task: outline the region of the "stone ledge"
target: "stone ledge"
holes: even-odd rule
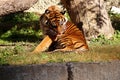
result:
[[[0,66],[0,80],[9,80],[7,79],[12,80],[120,80],[120,61],[111,61],[113,62],[91,63],[78,63],[80,62],[72,63],[73,62],[67,63],[53,63],[45,64],[33,65],[17,66]]]
[[[120,80],[120,61],[112,61],[114,62],[99,63],[69,63],[70,67],[71,74],[69,74],[69,77],[73,79],[69,79],[72,80]]]
[[[53,64],[37,65],[33,65],[17,66],[4,66],[0,67],[0,80],[67,80],[68,76],[67,78],[67,66],[66,68],[65,64],[53,63]]]

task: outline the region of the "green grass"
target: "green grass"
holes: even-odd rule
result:
[[[89,46],[90,50],[86,52],[79,53],[69,52],[64,53],[62,52],[53,52],[55,53],[49,52],[44,52],[37,54],[30,54],[30,53],[39,43],[42,38],[42,34],[39,28],[36,29],[35,27],[39,27],[38,22],[40,17],[32,13],[26,13],[28,14],[22,13],[15,13],[17,14],[12,14],[5,17],[0,17],[0,24],[4,25],[4,27],[0,27],[0,65],[17,65],[36,64],[42,64],[56,62],[103,62],[115,60],[120,60],[120,31],[118,30],[116,30],[116,32],[112,39],[110,40],[105,39],[104,36],[101,35],[101,36],[95,39],[93,39],[89,42]],[[112,13],[111,16],[112,22],[117,21],[116,16],[114,17]],[[116,29],[119,29],[119,22],[115,23],[114,22]],[[119,17],[117,14],[117,18]],[[11,25],[10,28],[8,26]],[[9,25],[8,24],[9,22]]]
[[[0,50],[0,64],[3,65],[18,65],[35,64],[42,64],[54,62],[103,62],[115,60],[119,60],[120,58],[120,48],[119,50],[120,45],[102,45],[104,46],[95,45],[90,46],[90,50],[87,52],[80,53],[68,52],[64,53],[60,52],[49,53],[51,52],[45,52],[37,54],[30,54],[27,49],[27,47],[18,45],[13,48],[10,48],[8,47]],[[33,45],[32,47],[34,47]]]

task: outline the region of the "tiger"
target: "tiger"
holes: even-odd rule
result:
[[[40,25],[40,29],[42,30],[44,37],[44,38],[40,43],[31,53],[37,53],[42,52],[47,50],[54,41],[56,37],[57,34],[56,31],[54,31],[52,27],[49,26],[47,22],[48,22],[49,14],[49,12],[55,12],[62,16],[63,18],[64,16],[60,14],[64,14],[65,11],[61,11],[59,7],[53,5],[53,6],[48,7],[45,11],[41,16],[39,20]]]
[[[40,23],[42,26],[41,28],[44,34],[44,35],[48,35],[43,39],[42,48],[43,46],[46,47],[47,45],[47,49],[49,47],[48,51],[78,51],[76,52],[80,51],[79,52],[88,50],[89,49],[84,36],[82,32],[75,24],[70,21],[69,22],[65,16],[64,17],[65,11],[61,11],[55,6],[50,6],[41,17]],[[41,45],[41,42],[38,46],[37,48],[36,46],[37,51],[39,49],[40,51],[41,47],[40,49]],[[46,44],[46,43],[50,43],[48,44]],[[44,41],[45,43],[44,45]],[[42,51],[44,51],[43,49]]]

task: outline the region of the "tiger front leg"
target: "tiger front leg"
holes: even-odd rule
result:
[[[42,52],[48,49],[49,47],[52,43],[53,42],[49,36],[46,36],[41,42],[34,50],[34,51],[31,52],[33,53],[37,53]]]

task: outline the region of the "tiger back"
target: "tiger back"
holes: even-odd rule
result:
[[[64,33],[60,35],[57,35],[57,44],[55,45],[58,50],[63,51],[75,51],[80,52],[88,50],[88,46],[86,42],[86,40],[81,30],[80,31],[78,27],[77,29],[77,26],[71,22],[70,21],[66,21],[68,22],[64,25],[66,25],[66,29]]]

